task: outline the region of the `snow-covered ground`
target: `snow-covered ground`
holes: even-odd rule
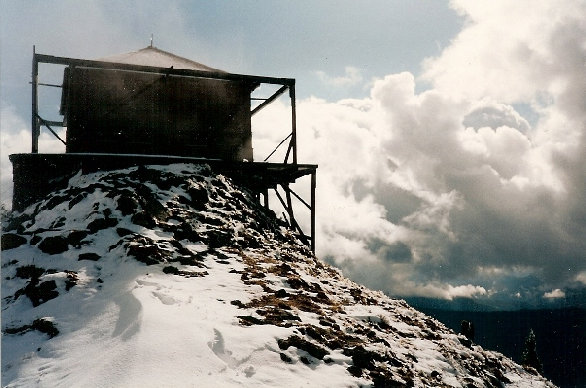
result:
[[[3,224],[2,249],[2,386],[91,387],[227,387],[234,386],[263,387],[434,386],[457,387],[509,386],[524,387],[549,387],[553,385],[498,353],[487,351],[402,302],[357,285],[313,256],[273,215],[258,205],[250,194],[203,166],[179,164],[168,166],[153,166],[75,176],[67,187],[20,213],[13,213]]]

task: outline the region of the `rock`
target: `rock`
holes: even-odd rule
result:
[[[275,292],[275,296],[279,298],[285,298],[291,295],[287,292],[287,291],[283,289],[279,289],[279,290]]]
[[[129,245],[128,250],[128,255],[134,256],[136,260],[144,263],[148,265],[151,265],[167,261],[163,251],[157,246],[153,244],[151,245],[145,245],[133,243]]]
[[[95,253],[83,253],[78,256],[78,261],[86,260],[95,261],[99,260],[101,258],[100,255],[99,255]]]
[[[192,226],[187,222],[183,222],[173,233],[175,240],[187,240],[191,242],[197,242],[202,240],[202,239]]]
[[[243,303],[239,300],[234,300],[230,302],[232,305],[239,307],[237,308],[244,308],[246,307],[244,303]]]
[[[134,233],[130,230],[125,228],[120,228],[122,227],[118,228],[117,227],[116,231],[119,237],[124,237],[128,235],[132,234]]]
[[[87,237],[89,233],[87,231],[83,230],[74,230],[69,233],[67,237],[67,243],[70,245],[74,246],[78,246],[80,245],[82,240]]]
[[[305,356],[301,356],[300,359],[301,362],[307,365],[310,365],[311,363],[311,361],[306,357]]]
[[[53,195],[50,199],[41,206],[40,210],[51,210],[57,206],[58,205],[64,202],[67,198],[67,196]]]
[[[173,266],[166,266],[162,269],[165,274],[169,274],[182,276],[187,277],[200,277],[207,276],[208,272],[207,271],[197,272],[180,270],[177,268]]]
[[[165,221],[169,216],[167,209],[164,205],[160,203],[156,196],[148,186],[141,185],[136,188],[136,194],[138,195],[138,199],[143,211],[150,215],[157,220]]]
[[[168,274],[172,274],[177,275],[180,273],[179,269],[173,266],[165,266],[163,269],[163,273]]]
[[[25,279],[36,279],[40,278],[45,271],[43,268],[39,268],[34,265],[25,265],[27,266],[23,266],[16,268],[16,275],[18,278]]]
[[[472,342],[471,340],[467,338],[462,336],[458,336],[458,339],[461,344],[469,348],[473,347],[472,346]]]
[[[18,290],[15,294],[15,299],[21,296],[21,295],[25,295],[31,300],[33,307],[36,307],[43,303],[47,302],[47,301],[55,298],[60,294],[56,290],[57,286],[55,281],[53,280],[37,283],[39,282],[38,278],[33,278],[27,285],[24,289]]]
[[[257,314],[265,316],[265,323],[286,326],[290,325],[292,323],[289,321],[301,321],[301,318],[299,316],[280,308],[271,308],[266,310],[257,310]]]
[[[110,218],[96,218],[87,225],[87,229],[93,234],[100,230],[106,229],[110,227],[116,226],[118,222],[116,219]]]
[[[132,216],[131,221],[133,223],[136,225],[142,226],[146,228],[154,228],[156,225],[156,221],[151,215],[144,211],[140,211]]]
[[[66,218],[62,217],[58,218],[60,219],[55,220],[55,222],[51,225],[51,229],[57,229],[61,228],[65,225],[66,221]]]
[[[52,255],[61,253],[67,251],[69,247],[67,240],[61,236],[55,236],[51,237],[47,237],[42,240],[38,245],[39,249],[45,253]]]
[[[261,325],[268,324],[268,323],[258,318],[251,316],[237,316],[237,318],[239,318],[241,322],[241,324],[248,326],[255,325]]]
[[[298,336],[294,335],[284,340],[280,339],[276,342],[281,350],[287,350],[291,345],[297,348],[305,351],[314,357],[321,360],[325,356],[329,354],[327,350],[304,339]]]
[[[2,251],[12,249],[22,245],[26,243],[27,239],[19,235],[12,233],[4,233],[6,234],[2,234],[1,241],[1,249]]]
[[[191,186],[187,189],[187,193],[191,199],[191,205],[197,210],[204,210],[209,200],[208,193],[205,188],[198,185],[197,186],[193,185],[195,186]]]
[[[208,235],[207,243],[210,248],[218,248],[231,245],[233,239],[233,235],[227,232],[220,231],[216,231],[213,233]]]
[[[68,204],[68,208],[71,209],[78,203],[82,201],[83,199],[87,197],[88,193],[78,193],[74,198],[70,200]]]
[[[206,214],[202,214],[201,217],[201,222],[204,224],[212,226],[224,226],[225,222],[222,218],[210,216]]]
[[[352,349],[345,349],[343,353],[348,356],[352,356],[353,366],[361,369],[365,368],[371,370],[375,368],[375,362],[378,361],[379,362],[384,360],[383,356],[376,352],[367,350],[361,346],[357,346]]]
[[[395,380],[390,373],[382,373],[379,371],[375,371],[370,373],[370,375],[373,380],[373,388],[402,388],[410,385],[400,381]]]
[[[67,279],[65,283],[65,290],[68,291],[74,286],[77,284],[78,278],[77,273],[73,271],[66,271],[67,275]]]
[[[51,338],[55,337],[59,334],[59,330],[55,327],[54,323],[48,320],[41,318],[33,321],[31,328],[46,334]]]
[[[288,277],[287,282],[291,288],[296,289],[298,289],[309,290],[310,288],[308,283],[299,277],[295,277],[291,276],[292,277]]]
[[[120,211],[124,216],[132,214],[137,210],[138,206],[138,202],[133,198],[129,196],[125,195],[121,195],[117,200],[117,205],[116,209]]]
[[[24,224],[31,220],[32,216],[27,214],[22,214],[18,216],[11,216],[5,229],[7,231],[11,231],[16,230],[19,234],[23,234],[25,230],[26,229]]]
[[[21,335],[31,330],[36,330],[43,333],[47,334],[51,339],[59,334],[59,331],[52,322],[44,318],[41,318],[34,320],[32,324],[18,327],[9,327],[4,330],[4,334],[17,334]]]

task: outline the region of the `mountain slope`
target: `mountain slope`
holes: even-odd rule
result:
[[[178,165],[145,167],[75,176],[66,188],[6,220],[2,240],[2,386],[272,386],[377,387],[410,386],[482,387],[487,386],[549,387],[554,385],[497,353],[483,350],[429,317],[409,307],[404,301],[394,300],[349,281],[336,270],[320,261],[268,212],[258,205],[251,194],[234,186],[228,178],[214,174],[207,166]]]

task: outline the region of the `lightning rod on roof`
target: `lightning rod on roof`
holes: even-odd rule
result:
[[[150,46],[152,49],[153,45],[153,34],[151,34],[150,42]]]

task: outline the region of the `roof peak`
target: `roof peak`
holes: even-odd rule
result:
[[[139,50],[101,58],[98,60],[108,62],[158,67],[167,68],[197,70],[215,72],[223,72],[222,70],[216,69],[200,63],[157,48],[151,44],[150,45]]]

